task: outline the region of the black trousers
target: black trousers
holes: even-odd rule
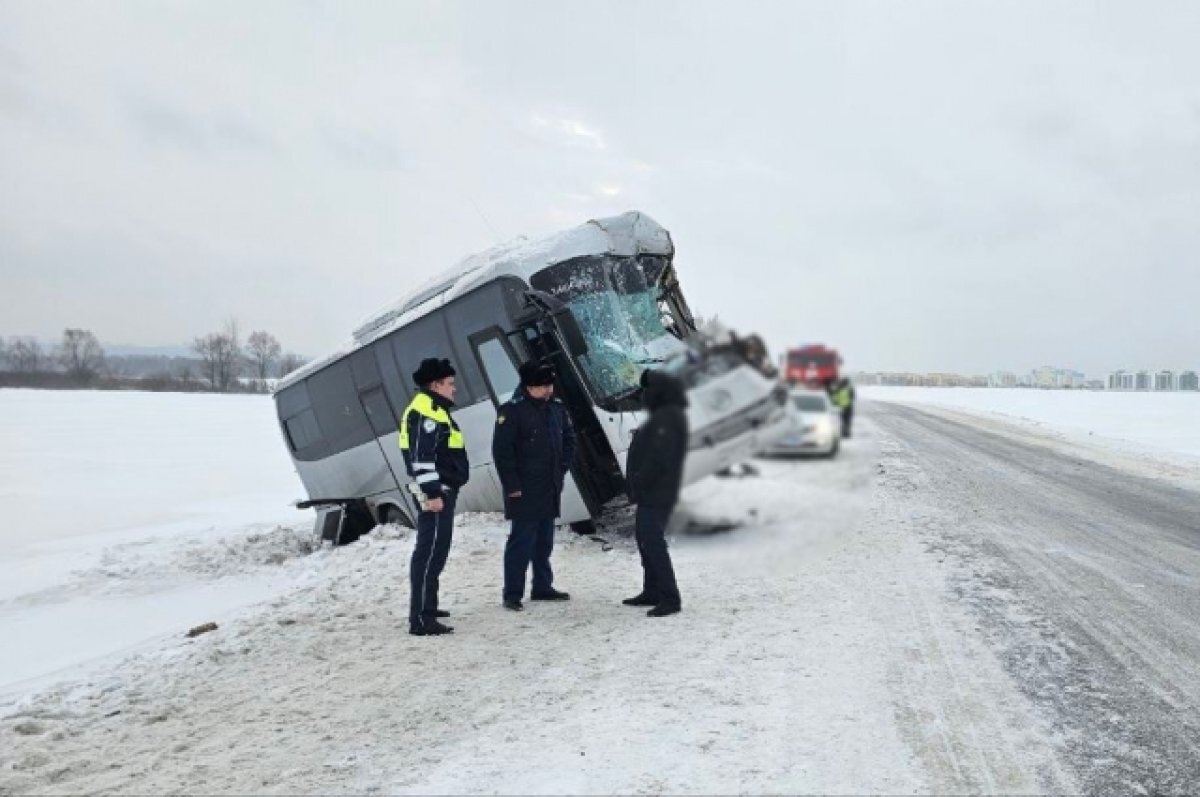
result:
[[[525,575],[531,564],[533,572],[531,596],[545,595],[553,589],[553,572],[550,559],[553,550],[555,531],[555,518],[546,518],[537,520],[513,520],[504,553],[504,578],[503,599],[521,600],[524,596]]]
[[[638,504],[635,518],[635,535],[643,569],[643,595],[655,600],[656,604],[681,608],[681,599],[665,536],[666,528],[674,506],[660,507]]]
[[[455,493],[448,490],[444,495],[444,509],[440,512],[419,512],[416,521],[416,539],[410,563],[410,625],[414,628],[419,628],[437,619],[439,578],[447,559],[452,540]]]
[[[842,409],[842,437],[848,438],[851,437],[851,429],[853,417],[853,406]]]

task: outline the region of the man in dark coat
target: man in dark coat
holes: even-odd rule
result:
[[[681,609],[681,599],[665,537],[666,527],[679,496],[688,444],[687,398],[683,384],[676,378],[660,371],[647,370],[642,374],[643,401],[649,412],[649,418],[636,432],[627,457],[627,484],[630,501],[637,505],[635,520],[635,534],[643,570],[643,587],[640,594],[622,602],[631,606],[651,606],[648,616],[660,617],[678,613]]]
[[[447,359],[426,358],[412,376],[419,390],[404,412],[400,423],[399,442],[409,475],[420,492],[420,509],[416,519],[416,539],[410,564],[410,633],[419,636],[433,636],[451,633],[453,628],[440,622],[449,613],[438,608],[439,579],[451,546],[456,493],[469,479],[469,465],[462,433],[450,414],[456,389],[454,368]]]
[[[530,600],[569,600],[569,594],[554,589],[550,558],[554,542],[555,520],[560,512],[560,499],[565,477],[574,457],[575,435],[566,407],[553,396],[554,371],[532,360],[519,368],[521,385],[510,400],[500,407],[493,439],[493,457],[505,498],[505,515],[512,523],[505,550],[503,604],[506,609],[522,611],[526,573],[532,561],[533,575]]]

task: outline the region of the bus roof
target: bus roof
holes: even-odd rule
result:
[[[637,211],[630,211],[618,216],[591,220],[584,224],[537,239],[519,238],[467,257],[453,267],[430,279],[372,314],[354,329],[352,338],[333,352],[288,374],[278,381],[275,392],[284,389],[381,337],[418,319],[474,288],[503,276],[514,276],[528,282],[531,275],[549,265],[585,255],[633,256],[639,254],[674,255],[674,248],[669,233],[649,216]]]

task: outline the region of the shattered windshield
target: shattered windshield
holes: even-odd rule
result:
[[[578,359],[596,393],[597,401],[615,400],[638,390],[641,371],[664,361],[684,346],[663,328],[657,302],[657,288],[649,282],[637,261],[631,258],[596,257],[588,256],[559,263],[532,276],[531,283],[534,288],[551,294],[568,305],[580,326],[588,345],[588,353]]]

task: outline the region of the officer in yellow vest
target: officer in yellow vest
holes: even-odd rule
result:
[[[450,614],[437,608],[439,579],[451,545],[456,492],[469,480],[469,466],[462,434],[448,411],[453,407],[456,373],[448,359],[424,359],[412,377],[419,390],[405,410],[400,423],[399,442],[409,474],[418,488],[421,508],[416,520],[416,539],[410,565],[411,598],[410,603],[410,634],[421,636],[450,634],[454,629],[438,620]]]
[[[848,378],[842,377],[835,383],[831,382],[828,390],[832,403],[841,410],[842,417],[842,437],[850,439],[855,397],[855,390]]]

